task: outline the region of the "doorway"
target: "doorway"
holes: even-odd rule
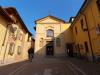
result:
[[[46,50],[46,55],[49,56],[53,56],[54,54],[54,46],[53,41],[47,41]]]
[[[69,56],[73,57],[73,44],[69,43],[67,43],[66,46],[67,51],[66,51],[68,55]]]

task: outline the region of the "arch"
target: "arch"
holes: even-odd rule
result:
[[[52,29],[53,31],[54,27],[52,26],[47,26],[46,29],[49,30],[47,29]]]

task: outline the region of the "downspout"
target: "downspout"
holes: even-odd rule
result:
[[[8,26],[11,24],[7,24],[7,25],[6,29],[7,27],[4,38],[2,45],[3,46],[4,46],[6,39],[8,28]]]
[[[92,46],[91,38],[88,25],[87,19],[86,15],[82,12],[79,13],[82,14],[84,16],[87,28],[88,36],[90,45],[92,57],[92,61],[95,62],[95,58]]]
[[[1,55],[2,46],[4,46],[5,41],[6,37],[7,31],[8,30],[6,29],[6,30],[3,41],[0,52]],[[9,24],[7,24],[6,28],[7,28],[8,28]]]
[[[4,39],[2,45],[3,47],[5,44],[7,35],[8,29],[8,28],[10,24],[7,24],[7,29],[6,30]],[[1,63],[4,63],[6,53],[7,49],[7,44],[6,46],[3,57],[3,62]]]

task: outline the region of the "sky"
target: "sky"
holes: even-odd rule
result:
[[[85,0],[0,0],[0,6],[5,7],[15,7],[19,13],[19,14],[21,17],[23,21],[27,27],[29,31],[33,34],[34,37],[35,33],[35,32],[33,28],[35,25],[34,21],[44,17],[50,15],[57,17],[66,21],[67,22],[69,21],[70,17],[76,16],[77,13],[82,5],[84,1]]]

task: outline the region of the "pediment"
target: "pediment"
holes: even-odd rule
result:
[[[55,17],[51,16],[46,16],[48,17],[45,17],[36,21],[36,23],[64,23],[64,21]]]

